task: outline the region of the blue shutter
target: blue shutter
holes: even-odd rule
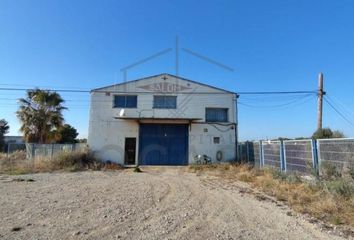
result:
[[[154,108],[163,108],[164,106],[164,96],[154,96]]]
[[[126,96],[126,108],[136,108],[137,106],[137,96]]]
[[[165,108],[174,109],[176,108],[176,97],[174,96],[165,96]]]
[[[117,95],[115,96],[114,97],[114,107],[119,108],[136,108],[137,106],[137,96]]]
[[[176,102],[177,97],[175,96],[154,96],[154,108],[160,108],[175,109],[177,105]]]
[[[125,107],[125,96],[114,96],[114,107]]]

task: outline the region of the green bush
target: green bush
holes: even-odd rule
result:
[[[283,172],[277,169],[273,168],[267,168],[266,171],[269,171],[272,175],[274,179],[279,179],[277,180],[285,181],[287,177],[286,173]]]
[[[302,182],[301,176],[297,173],[290,173],[289,175],[288,173],[288,177],[287,175],[286,181],[291,184],[300,183]]]
[[[333,180],[341,177],[341,173],[336,166],[332,163],[326,161],[321,164],[322,176],[322,178],[328,180]]]
[[[140,173],[143,171],[137,166],[136,166],[133,171],[133,172]]]
[[[336,179],[338,180],[329,181],[325,182],[325,185],[327,188],[332,194],[346,198],[350,198],[354,196],[354,186],[352,181],[350,181],[343,179]]]

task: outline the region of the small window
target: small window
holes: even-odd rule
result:
[[[220,142],[220,137],[214,137],[213,140],[214,144],[219,144]]]
[[[117,108],[136,108],[137,106],[137,96],[127,95],[118,95],[114,96],[114,107]]]
[[[228,120],[228,109],[226,108],[206,108],[206,122],[227,122]]]
[[[153,104],[154,108],[159,108],[172,109],[176,109],[176,96],[154,96],[154,102]]]

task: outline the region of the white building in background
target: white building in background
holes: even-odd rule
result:
[[[88,142],[89,146],[102,160],[127,165],[185,165],[194,163],[197,155],[208,155],[213,162],[224,161],[236,160],[237,121],[237,94],[232,92],[168,74],[158,75],[92,90],[91,95],[90,117]]]
[[[23,144],[25,143],[24,140],[23,136],[9,136],[5,135],[4,138],[5,145],[6,144]]]

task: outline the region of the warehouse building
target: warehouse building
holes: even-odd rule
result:
[[[89,131],[88,142],[89,146],[102,160],[127,165],[188,165],[200,160],[205,159],[217,162],[231,161],[236,159],[237,123],[237,93],[221,89],[198,82],[167,74],[158,75],[91,90],[91,97]]]

